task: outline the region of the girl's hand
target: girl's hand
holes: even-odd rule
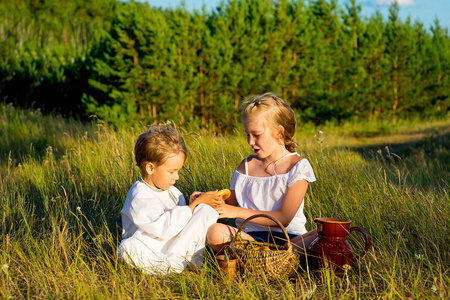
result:
[[[239,207],[222,203],[222,204],[214,208],[219,214],[219,219],[222,218],[236,218],[237,216],[237,209],[239,209]]]

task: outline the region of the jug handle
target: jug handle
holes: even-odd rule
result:
[[[364,238],[366,242],[365,248],[362,254],[359,255],[353,259],[355,262],[361,258],[366,254],[369,249],[370,245],[370,237],[365,230],[359,227],[352,227],[349,229],[349,233],[353,231],[357,231],[361,232],[364,236]]]

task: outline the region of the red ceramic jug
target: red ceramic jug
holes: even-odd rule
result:
[[[362,228],[356,227],[349,228],[352,221],[344,219],[321,217],[314,220],[317,224],[318,236],[309,246],[307,251],[309,267],[313,269],[326,266],[330,266],[336,274],[340,274],[344,273],[344,269],[351,265],[366,254],[370,245],[370,237]],[[359,231],[364,235],[365,243],[365,249],[360,255],[354,256],[353,250],[347,239],[348,234],[354,231]]]

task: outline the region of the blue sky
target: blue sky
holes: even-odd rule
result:
[[[436,17],[439,19],[441,25],[450,29],[450,0],[397,0],[400,6],[400,16],[403,21],[409,16],[411,17],[412,21],[419,20],[428,28],[433,24]],[[360,0],[356,2],[362,6],[362,15],[372,15],[377,9],[382,13],[385,18],[388,16],[388,11],[390,4],[395,0]],[[191,10],[195,9],[200,10],[204,4],[208,12],[220,4],[222,0],[184,0],[187,9]],[[142,2],[148,2],[151,6],[155,6],[164,8],[180,6],[183,0],[136,0]],[[350,2],[347,0],[338,0],[341,7],[344,8],[345,3]]]

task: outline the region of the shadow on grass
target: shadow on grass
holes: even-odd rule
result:
[[[412,158],[419,153],[421,153],[429,159],[438,159],[443,164],[450,165],[450,128],[445,128],[441,130],[411,131],[402,136],[407,141],[399,142],[392,141],[387,137],[384,142],[381,138],[377,138],[377,142],[368,146],[354,147],[350,147],[349,150],[356,152],[364,158],[368,160],[379,160],[383,158],[389,157],[394,154],[404,160]]]
[[[0,143],[0,170],[3,172],[8,166],[8,164],[13,167],[17,167],[17,165],[29,159],[29,157],[39,160],[43,160],[50,151],[56,160],[58,160],[65,155],[66,151],[70,149],[75,143],[75,139],[79,137],[69,136],[68,131],[54,132],[50,131],[33,135],[33,136],[20,135],[16,134],[13,136]],[[95,138],[91,137],[89,138],[93,139]]]
[[[351,147],[346,149],[357,153],[364,159],[369,162],[373,162],[385,170],[385,174],[391,182],[404,187],[409,187],[413,189],[420,188],[427,190],[439,190],[446,187],[445,182],[449,181],[450,167],[450,128],[444,128],[440,130],[413,132],[409,132],[395,137],[375,138],[370,141],[367,146]]]

